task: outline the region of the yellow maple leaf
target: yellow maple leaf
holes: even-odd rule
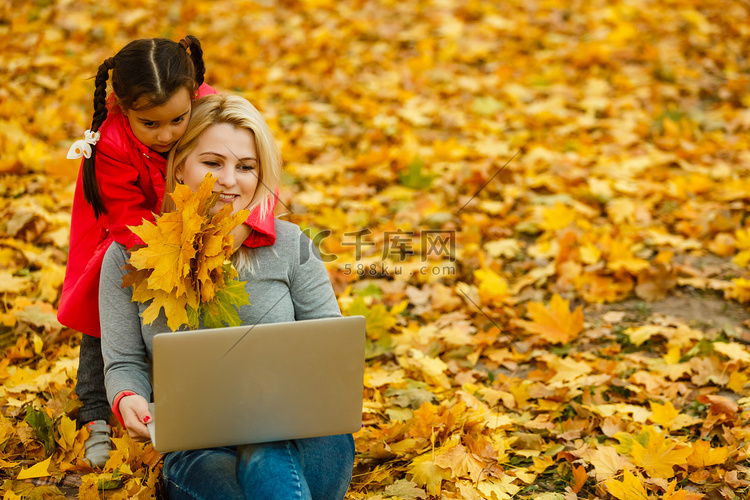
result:
[[[623,475],[623,480],[619,481],[614,477],[607,480],[605,483],[607,490],[610,494],[619,500],[649,500],[648,495],[643,485],[643,481],[639,476],[632,473],[626,469]]]
[[[673,480],[668,485],[664,495],[663,494],[662,500],[686,500],[686,496],[687,492],[684,490],[679,490],[675,491],[676,486],[678,481]]]
[[[677,490],[677,480],[674,480],[669,483],[661,500],[702,500],[705,498],[703,494],[699,493],[689,492],[686,490],[681,489]]]
[[[734,361],[739,361],[746,364],[750,364],[750,354],[745,346],[735,342],[731,342],[727,343],[723,342],[716,342],[712,344],[715,351],[719,352]]]
[[[650,418],[652,422],[660,425],[666,428],[670,428],[672,421],[681,413],[675,409],[671,401],[666,401],[663,405],[652,401],[650,403],[652,414]]]
[[[579,248],[581,259],[582,262],[588,265],[592,265],[596,263],[600,260],[602,254],[601,250],[592,243],[586,243]]]
[[[534,302],[528,304],[528,316],[534,321],[517,321],[521,326],[531,333],[535,333],[548,342],[558,344],[570,342],[583,330],[583,318],[582,305],[571,313],[568,300],[563,300],[560,295],[556,294],[551,299],[549,308],[545,307],[542,303]]]
[[[592,368],[589,363],[582,361],[576,361],[570,356],[563,358],[550,354],[543,357],[549,368],[555,369],[555,375],[549,381],[550,385],[554,386],[563,384],[574,380],[591,372]]]
[[[742,278],[736,278],[732,280],[732,287],[725,292],[725,296],[728,298],[733,298],[737,300],[742,303],[750,302],[750,280]]]
[[[20,472],[17,477],[18,480],[46,477],[50,475],[49,469],[52,459],[52,455],[45,460],[32,466]]]
[[[554,231],[568,227],[576,218],[576,213],[574,209],[568,207],[564,204],[558,201],[553,208],[545,208],[542,212],[542,223],[539,225],[544,229]]]
[[[594,466],[596,479],[599,482],[604,480],[613,478],[619,471],[633,466],[628,459],[620,455],[614,446],[599,446],[596,450],[588,450],[586,456],[587,460]]]
[[[49,262],[50,263],[45,263],[40,272],[39,286],[40,298],[46,302],[50,303],[54,303],[58,297],[60,286],[63,282],[65,274],[65,267]]]
[[[502,277],[491,269],[482,268],[474,271],[474,277],[478,282],[478,294],[483,304],[494,304],[499,305],[509,297],[509,291],[507,281]]]
[[[735,232],[736,247],[740,250],[750,250],[750,227],[742,229],[737,229]]]
[[[0,293],[21,293],[32,286],[31,280],[27,277],[19,277],[13,276],[11,272],[2,271],[0,274]]]
[[[730,374],[728,383],[727,384],[727,388],[737,393],[741,393],[747,383],[750,379],[747,375],[741,372],[737,371]]]
[[[170,329],[177,330],[181,325],[190,324],[187,313],[187,298],[184,296],[176,296],[164,297],[159,290],[158,294],[153,303],[161,302],[166,316],[168,319],[168,325]]]
[[[657,325],[646,325],[638,327],[626,329],[624,333],[629,337],[631,342],[636,346],[639,346],[655,335],[661,334],[667,336],[665,333],[668,329],[665,327]]]
[[[137,269],[154,269],[148,279],[149,288],[163,290],[167,292],[171,291],[172,284],[176,281],[181,266],[178,265],[182,249],[181,228],[171,223],[174,214],[165,214],[154,223],[145,220],[142,225],[129,228],[145,242],[147,246],[132,252],[129,263]],[[170,223],[168,228],[162,227],[160,223],[162,218]]]
[[[585,272],[574,280],[576,287],[585,301],[595,303],[612,302],[622,298],[633,289],[633,279],[620,277],[617,279],[611,276],[595,273]]]
[[[477,490],[474,482],[466,480],[459,480],[455,482],[455,486],[456,486],[460,495],[461,500],[486,500],[486,497],[482,496]]]
[[[468,475],[474,482],[478,481],[486,465],[481,461],[461,444],[457,444],[444,453],[436,457],[434,463],[440,467],[450,469],[453,473],[453,477],[458,478]]]
[[[699,440],[692,443],[692,452],[687,458],[688,465],[695,468],[710,467],[708,466],[723,464],[729,457],[729,452],[727,447],[712,448],[710,442],[702,440]]]
[[[98,477],[98,473],[93,473],[85,475],[81,478],[81,485],[79,486],[78,497],[84,499],[92,499],[99,498]]]
[[[667,439],[663,433],[658,433],[652,426],[646,429],[648,435],[648,441],[645,446],[638,440],[633,440],[631,454],[636,465],[643,468],[651,477],[668,479],[674,476],[673,466],[684,464],[687,458],[692,452],[692,448],[677,448],[677,442]]]
[[[60,420],[58,429],[59,435],[56,440],[62,449],[67,451],[72,449],[76,441],[77,434],[75,421],[70,419],[67,415],[63,415]]]
[[[363,315],[367,321],[367,332],[368,338],[378,339],[388,335],[389,330],[397,324],[397,315],[403,311],[408,303],[408,299],[388,310],[382,303],[368,305],[362,296],[357,296],[349,305],[346,311],[346,315]]]
[[[733,261],[737,266],[742,267],[746,267],[750,262],[750,250],[743,250],[733,257]]]
[[[516,478],[508,474],[504,474],[501,479],[487,479],[478,483],[477,488],[486,498],[493,498],[497,500],[510,500],[517,493],[521,490],[521,486],[514,484]]]
[[[434,358],[426,355],[417,349],[410,349],[408,358],[404,357],[398,360],[405,366],[410,366],[421,371],[426,380],[432,384],[446,389],[450,388],[451,384],[445,373],[449,366],[438,357]]]
[[[194,194],[185,184],[179,184],[175,186],[175,190],[169,195],[173,201],[176,208],[175,212],[180,213],[190,211],[194,213],[204,213],[216,202],[218,195],[212,195],[213,183],[208,183],[204,180]]]
[[[650,264],[647,260],[635,257],[632,252],[633,243],[625,239],[621,240],[614,240],[611,247],[608,258],[608,268],[615,271],[624,269],[632,273],[636,273],[649,268]]]
[[[439,495],[442,485],[442,480],[449,480],[452,476],[451,471],[436,464],[430,452],[413,459],[409,472],[412,480],[419,486],[425,487],[426,491],[432,495]]]
[[[555,463],[554,458],[546,455],[541,457],[532,457],[533,463],[527,470],[532,472],[541,474]]]
[[[508,388],[508,392],[510,392],[513,397],[518,408],[524,408],[528,402],[530,395],[530,386],[523,383],[513,384]]]
[[[741,267],[747,266],[750,261],[750,227],[748,228],[740,229],[735,231],[735,246],[740,251],[733,259],[734,263]]]
[[[247,218],[248,213],[245,209],[232,215],[232,207],[228,205],[211,217],[208,212],[218,199],[212,191],[214,180],[209,173],[194,194],[187,186],[178,185],[171,196],[177,208],[156,218],[154,223],[145,221],[141,226],[131,228],[147,246],[132,251],[129,261],[130,273],[123,278],[123,286],[133,286],[133,300],[149,304],[141,316],[145,324],[151,324],[163,310],[169,329],[176,330],[185,325],[191,328],[197,327],[203,315],[204,326],[211,327],[239,324],[240,320],[235,309],[249,303],[243,282],[236,282],[237,274],[230,261],[233,248],[231,230]]]
[[[637,207],[635,201],[629,198],[617,198],[610,201],[607,205],[607,212],[610,218],[614,223],[619,224],[627,222],[631,222],[635,220],[635,215]]]

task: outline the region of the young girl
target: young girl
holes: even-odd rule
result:
[[[345,434],[256,444],[172,452],[164,457],[164,485],[168,498],[285,500],[289,499],[342,500],[351,480],[355,451],[352,435]],[[198,101],[183,139],[177,145],[167,171],[167,189],[169,193],[178,182],[196,191],[208,172],[215,178],[214,191],[220,193],[219,202],[211,209],[213,214],[228,203],[235,211],[248,207],[268,211],[273,201],[273,190],[280,182],[281,158],[269,128],[257,110],[242,97],[229,95],[210,95]],[[123,245],[114,243],[106,253],[101,271],[100,305],[106,389],[114,411],[132,438],[139,442],[150,439],[146,424],[153,418],[148,409],[152,391],[146,359],[151,357],[154,334],[169,331],[163,310],[151,325],[142,325],[141,315],[148,305],[132,301],[132,288],[122,288],[123,266],[130,256]],[[239,315],[244,325],[342,316],[322,259],[301,259],[301,255],[317,253],[313,244],[293,223],[275,220],[275,244],[250,251],[244,248],[235,250],[233,260],[253,304],[240,307]]]
[[[143,219],[152,220],[162,204],[167,154],[184,133],[190,117],[193,99],[217,92],[203,82],[205,70],[201,45],[195,37],[187,36],[178,43],[167,39],[144,39],[133,41],[99,66],[95,81],[94,112],[90,130],[69,149],[68,158],[84,157],[78,179],[73,204],[68,262],[57,316],[61,323],[82,333],[76,393],[83,404],[78,413],[79,426],[87,425],[91,433],[85,444],[85,456],[93,466],[104,466],[111,448],[109,421],[111,413],[104,386],[98,302],[100,268],[105,251],[114,240],[128,248],[143,242],[127,228],[140,225]],[[275,237],[272,214],[256,212],[235,233],[235,242],[252,247],[273,244]],[[107,83],[110,70],[113,93],[107,99]]]

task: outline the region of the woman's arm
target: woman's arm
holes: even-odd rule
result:
[[[104,360],[105,384],[110,404],[114,404],[116,397],[124,391],[131,391],[140,396],[146,401],[150,400],[151,390],[149,375],[148,355],[141,331],[141,323],[139,314],[138,303],[131,301],[132,291],[130,287],[122,288],[122,277],[126,272],[121,269],[127,260],[127,253],[122,245],[113,242],[104,258],[100,277],[99,298],[99,308],[102,339],[102,352]]]
[[[290,291],[295,311],[295,320],[313,319],[342,316],[325,266],[316,248],[311,240],[297,228],[298,244],[288,246],[294,247],[295,259],[292,265],[292,273],[290,281]]]
[[[116,414],[132,439],[136,441],[142,442],[150,440],[150,435],[146,425],[151,421],[152,417],[148,408],[148,402],[140,395],[124,392],[116,398],[113,409],[117,409]]]

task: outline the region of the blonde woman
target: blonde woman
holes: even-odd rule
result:
[[[261,444],[175,452],[166,455],[163,469],[165,489],[169,498],[274,499],[298,498],[328,500],[343,499],[350,483],[355,450],[351,434]],[[183,183],[195,191],[208,172],[216,178],[214,189],[220,196],[214,212],[228,204],[236,210],[258,208],[259,216],[264,217],[273,210],[274,193],[280,182],[281,157],[269,128],[257,110],[245,98],[229,95],[211,95],[197,102],[186,132],[171,154],[166,177],[167,191],[172,191],[177,183]],[[340,311],[324,265],[319,258],[307,258],[317,253],[312,243],[293,223],[275,220],[276,241],[273,245],[235,250],[234,261],[253,303],[239,309],[243,324],[271,323],[340,316]],[[114,243],[105,255],[100,282],[100,309],[107,395],[114,411],[132,438],[143,442],[149,438],[146,425],[152,417],[147,410],[151,395],[148,361],[152,353],[152,340],[155,333],[169,330],[163,313],[153,324],[144,326],[140,315],[147,305],[131,302],[132,290],[121,287],[124,265],[129,257],[123,245]]]

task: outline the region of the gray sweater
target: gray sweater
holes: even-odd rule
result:
[[[240,281],[247,281],[246,288],[251,304],[240,307],[239,315],[244,325],[284,322],[342,316],[325,267],[311,240],[300,231],[299,227],[286,221],[275,220],[276,244],[251,250],[253,264],[252,271],[240,273]],[[121,269],[130,256],[122,245],[113,242],[103,260],[100,280],[99,301],[103,356],[105,365],[105,384],[110,405],[119,391],[130,390],[151,401],[151,386],[149,378],[153,335],[169,331],[163,309],[152,324],[144,326],[141,314],[149,304],[131,302],[132,288],[121,288],[122,278],[126,272]]]

